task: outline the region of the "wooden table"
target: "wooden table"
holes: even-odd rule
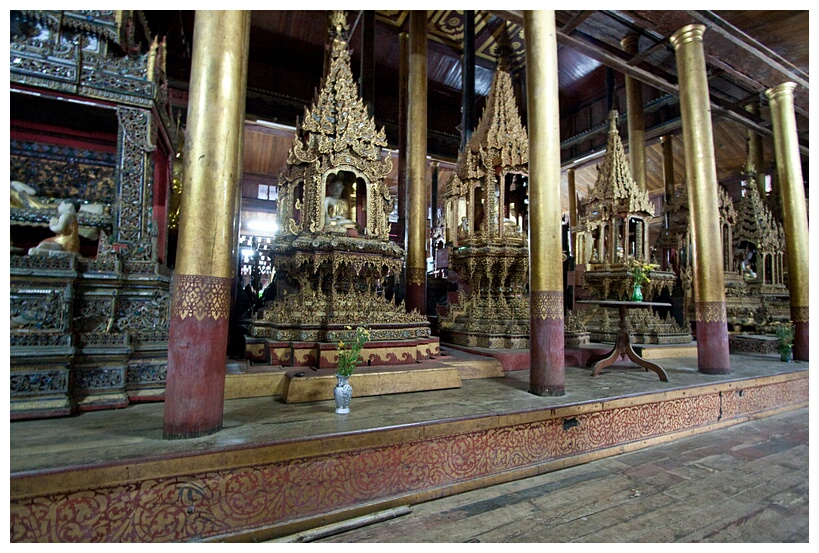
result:
[[[597,305],[603,307],[617,307],[619,314],[619,329],[614,348],[610,353],[591,357],[586,365],[593,367],[592,376],[598,376],[602,369],[611,365],[617,361],[621,355],[625,355],[634,363],[658,374],[661,381],[668,382],[667,374],[660,366],[644,359],[635,352],[631,344],[626,324],[626,315],[628,309],[660,307],[670,307],[671,303],[652,302],[594,300],[577,300],[576,304],[584,304]]]

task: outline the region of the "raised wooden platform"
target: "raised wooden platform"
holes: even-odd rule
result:
[[[350,380],[354,397],[372,396],[435,390],[461,387],[461,381],[467,379],[503,377],[502,364],[493,358],[443,347],[434,359],[423,359],[413,364],[378,366],[359,366]],[[333,389],[336,383],[335,370],[330,368],[302,367],[288,367],[265,365],[255,365],[242,361],[229,361],[227,368],[225,399],[234,399],[278,396],[286,403],[298,403],[333,399]]]
[[[528,392],[528,371],[512,371],[501,378],[463,379],[461,388],[402,394],[354,398],[349,415],[335,415],[333,401],[287,404],[274,396],[225,401],[224,429],[209,437],[171,441],[162,439],[163,404],[153,403],[59,419],[13,422],[10,426],[10,541],[83,542],[252,541],[269,539],[359,515],[538,474],[805,406],[809,400],[808,363],[779,363],[774,355],[731,355],[733,375],[700,375],[686,357],[661,360],[670,378],[667,384],[638,368],[606,372],[592,379],[587,368],[567,367],[565,397],[539,397]]]
[[[777,336],[763,335],[733,334],[729,334],[729,349],[731,353],[774,353],[778,352],[778,340]]]
[[[448,348],[473,354],[497,359],[505,372],[520,370],[528,370],[530,363],[530,351],[526,349],[494,349],[448,344],[443,345]],[[645,359],[653,359],[687,357],[697,358],[697,350],[696,343],[689,344],[670,344],[666,345],[646,344],[634,344],[635,351]],[[613,344],[607,343],[591,343],[575,347],[566,347],[564,353],[567,366],[571,365],[584,366],[591,356],[611,351]]]
[[[411,367],[364,367],[358,370],[348,379],[353,391],[353,397],[376,396],[401,393],[436,390],[461,387],[461,378],[457,368],[438,365],[437,366]],[[333,399],[334,389],[337,382],[334,369],[323,369],[314,371],[286,371],[284,378],[284,383],[281,398],[286,403],[310,402]]]
[[[697,358],[697,346],[695,342],[690,344],[663,344],[659,345],[651,344],[642,345],[638,344],[634,344],[634,350],[644,359],[652,359],[675,358],[686,357]]]

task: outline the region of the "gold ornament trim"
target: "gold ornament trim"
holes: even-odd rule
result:
[[[531,317],[539,319],[547,319],[562,320],[564,317],[564,297],[562,291],[532,291],[530,297]]]
[[[698,322],[714,322],[727,323],[727,317],[726,302],[695,302],[695,320]]]
[[[216,321],[229,318],[233,279],[222,277],[176,274],[173,280],[173,286],[171,316],[183,319],[193,317],[200,321],[206,318],[211,318]]]
[[[426,283],[426,270],[422,268],[410,268],[406,268],[406,273],[407,283],[413,285],[424,286]]]
[[[794,323],[809,323],[809,306],[791,306],[791,318]]]

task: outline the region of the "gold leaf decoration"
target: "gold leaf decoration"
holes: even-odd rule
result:
[[[178,274],[174,275],[171,316],[183,319],[193,317],[200,321],[206,318],[217,320],[229,318],[231,296],[232,278],[227,278],[210,276]]]

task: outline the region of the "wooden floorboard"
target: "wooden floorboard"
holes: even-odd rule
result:
[[[746,423],[531,478],[480,489],[414,506],[409,515],[322,539],[326,542],[359,543],[374,542],[427,543],[646,542],[654,543],[739,542],[748,543],[809,542],[809,475],[808,407]]]

